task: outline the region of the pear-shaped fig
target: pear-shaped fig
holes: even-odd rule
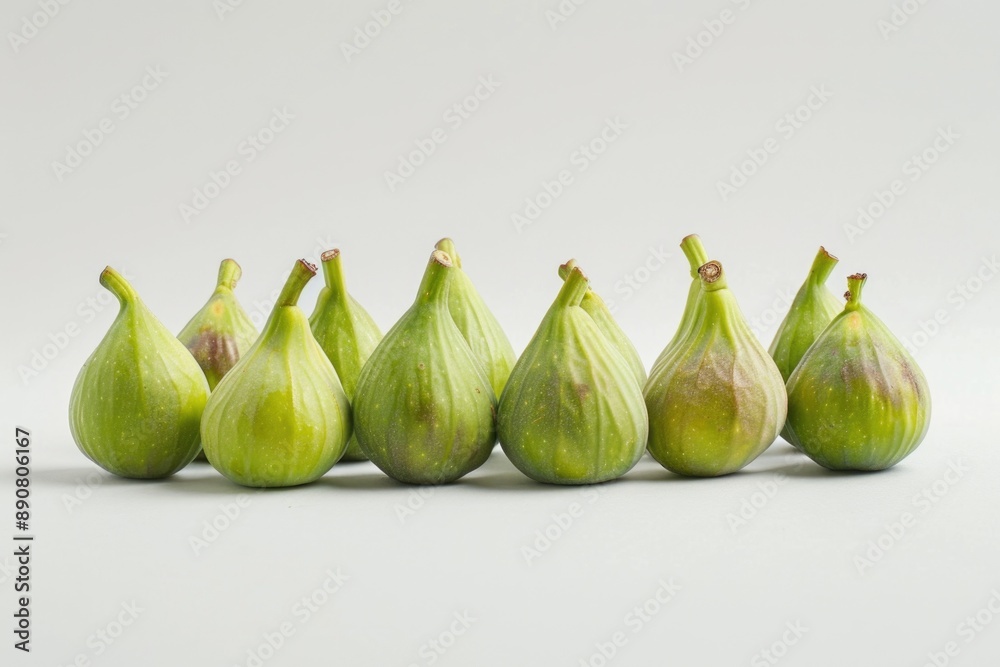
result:
[[[647,377],[643,363],[636,349],[625,333],[617,323],[603,299],[592,289],[588,289],[579,305],[588,313],[608,339],[624,358],[635,377],[639,386],[643,386]],[[559,267],[559,275],[565,281],[577,265],[576,261],[572,259]]]
[[[788,313],[779,327],[770,347],[769,352],[786,382],[803,356],[816,339],[826,328],[836,315],[842,311],[842,304],[834,294],[826,287],[826,282],[839,260],[820,246],[807,278],[795,296]]]
[[[678,474],[702,477],[723,475],[738,471],[757,457],[776,439],[786,417],[787,402],[781,375],[773,361],[749,328],[727,283],[720,263],[711,260],[699,269],[701,292],[693,321],[676,346],[651,374],[644,392],[650,423],[648,451],[661,465]]]
[[[187,465],[199,451],[199,425],[209,392],[205,377],[192,355],[148,309],[125,278],[108,266],[100,276],[100,283],[115,295],[120,303],[120,310],[106,335],[81,369],[71,393],[70,406],[70,429],[76,443],[83,453],[105,470],[124,477],[146,479],[167,477]]]
[[[449,293],[449,308],[455,323],[475,356],[483,366],[495,395],[500,395],[517,357],[512,346],[496,318],[489,309],[462,267],[462,262],[451,238],[443,238],[436,244],[435,248],[448,254],[454,267]]]
[[[489,456],[496,439],[495,426],[496,399],[485,371],[457,327],[449,309],[449,290],[462,279],[447,252],[435,250],[430,259],[414,303],[381,341],[363,368],[354,396],[354,408],[357,439],[364,453],[384,472],[397,481],[415,484],[439,484],[454,481],[480,466]]]
[[[353,402],[358,379],[364,365],[382,338],[382,332],[367,311],[347,292],[340,250],[334,249],[321,254],[325,284],[320,293],[314,310],[310,318],[310,325],[315,338],[335,368],[349,400]],[[367,459],[357,442],[356,435],[352,435],[342,461],[362,461]]]
[[[497,432],[504,451],[515,466],[532,479],[553,484],[585,484],[602,482],[618,478],[632,468],[643,454],[648,430],[646,412],[640,388],[633,370],[604,331],[581,305],[589,293],[589,282],[580,269],[574,266],[568,272],[561,290],[532,339],[516,364],[500,401]]]
[[[835,470],[880,470],[893,466],[913,451],[921,443],[929,427],[931,400],[927,382],[919,366],[881,320],[861,302],[867,274],[854,274],[848,280],[847,304],[808,350],[788,380],[789,411],[786,429],[791,442],[822,466]]]
[[[684,337],[686,333],[694,323],[702,292],[699,268],[709,261],[708,257],[700,237],[696,235],[690,235],[682,239],[680,246],[689,262],[692,281],[689,288],[684,310],[676,331],[674,335],[654,362],[650,375],[654,374],[663,360],[667,358]]]
[[[204,451],[210,463],[226,477],[239,484],[252,487],[283,487],[309,483],[325,474],[343,455],[351,435],[352,423],[350,405],[336,372],[312,334],[307,317],[296,304],[307,282],[315,275],[316,267],[300,259],[284,286],[258,339],[213,391],[206,407],[201,429]]]

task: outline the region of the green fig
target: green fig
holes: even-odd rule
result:
[[[234,296],[233,291],[241,275],[241,268],[233,259],[226,259],[221,262],[215,290],[205,305],[199,310],[178,335],[178,339],[186,346],[204,372],[210,388],[214,389],[223,376],[231,369],[257,338],[258,332],[249,317]],[[198,451],[197,460],[207,461],[203,451]]]
[[[515,366],[499,404],[498,433],[503,450],[514,465],[533,480],[555,484],[590,484],[616,479],[632,468],[643,455],[648,429],[646,412],[640,388],[633,370],[603,329],[582,306],[589,292],[589,282],[578,266],[568,271],[559,294]]]
[[[612,314],[603,299],[592,289],[588,289],[582,300],[580,305],[591,317],[612,344],[623,357],[632,371],[640,388],[644,385],[647,377],[643,363],[636,349],[625,333],[614,319]],[[577,265],[576,261],[572,259],[559,267],[559,275],[565,281]]]
[[[346,290],[343,268],[339,248],[322,253],[321,258],[325,282],[309,321],[315,338],[335,368],[349,400],[353,402],[358,379],[365,363],[383,336],[381,331],[370,315]],[[367,459],[357,442],[356,435],[352,435],[342,461],[362,461]]]
[[[833,470],[880,470],[893,466],[912,452],[921,443],[929,427],[931,400],[926,379],[916,362],[881,320],[861,302],[867,274],[855,274],[848,278],[847,304],[807,351],[787,382],[789,405],[787,429],[790,441],[820,465]]]
[[[498,321],[489,309],[462,267],[462,263],[451,238],[443,238],[434,247],[448,254],[454,266],[449,293],[449,308],[455,323],[475,356],[483,366],[495,395],[500,395],[516,360],[516,356],[512,346]]]
[[[299,259],[283,288],[258,339],[212,392],[205,410],[201,431],[204,451],[210,463],[230,480],[248,487],[288,487],[312,482],[327,472],[343,455],[351,435],[352,423],[350,404],[332,364],[312,335],[307,317],[297,305],[302,290],[316,272],[316,266]]]
[[[100,283],[117,297],[121,307],[108,332],[80,371],[71,393],[69,417],[71,434],[81,451],[105,470],[124,477],[146,479],[167,477],[187,465],[199,451],[199,425],[209,392],[205,377],[192,355],[148,309],[128,282],[110,266],[100,275]]]
[[[693,324],[702,293],[699,268],[709,261],[706,251],[699,236],[695,235],[689,235],[682,240],[680,246],[689,262],[692,281],[689,288],[684,310],[675,334],[654,362],[650,375],[654,374],[663,360],[667,358],[684,337],[688,330]]]
[[[644,391],[650,423],[648,451],[664,467],[680,475],[703,477],[723,475],[738,471],[755,459],[775,440],[785,421],[787,401],[780,372],[747,324],[727,283],[721,264],[711,260],[699,269],[701,292],[693,319],[679,342],[650,376]]]
[[[452,482],[486,462],[496,441],[495,424],[496,399],[484,369],[463,337],[449,310],[449,290],[457,284],[461,285],[461,277],[447,252],[435,250],[430,259],[414,303],[381,341],[365,365],[358,381],[354,401],[356,435],[362,450],[386,474],[400,482],[416,484],[438,484]]]
[[[820,246],[807,278],[795,296],[788,313],[779,327],[769,349],[769,353],[774,360],[785,381],[787,380],[803,356],[816,339],[826,328],[836,315],[842,311],[842,305],[836,296],[826,287],[825,283],[839,260]]]

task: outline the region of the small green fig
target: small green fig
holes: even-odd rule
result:
[[[322,253],[321,258],[325,282],[309,321],[314,336],[335,368],[349,400],[353,402],[358,379],[365,363],[382,338],[381,330],[366,310],[347,292],[345,282],[340,250],[335,249]],[[367,459],[357,442],[356,435],[352,435],[342,461],[362,461]]]
[[[636,349],[625,333],[617,323],[603,299],[590,287],[579,304],[591,317],[612,344],[623,357],[632,371],[640,388],[644,385],[647,377],[643,363]],[[577,265],[576,261],[572,259],[559,267],[559,275],[565,281]]]
[[[249,317],[234,296],[233,291],[241,275],[241,268],[233,259],[224,259],[220,266],[216,288],[209,300],[194,316],[178,335],[178,339],[186,346],[204,372],[210,388],[214,389],[223,376],[231,369],[257,338],[258,332]],[[203,451],[199,451],[197,460],[207,460]]]
[[[790,441],[820,465],[833,470],[881,470],[893,466],[917,448],[929,428],[931,405],[930,391],[924,375],[916,362],[881,320],[862,304],[862,293],[867,274],[855,274],[848,278],[847,304],[806,352],[787,383],[789,410],[786,430]]]
[[[149,479],[167,477],[187,465],[199,451],[199,425],[209,392],[205,377],[192,355],[148,309],[128,282],[110,266],[100,275],[100,283],[117,297],[121,307],[108,332],[80,371],[71,393],[69,421],[74,440],[84,454],[104,469],[123,477]]]
[[[689,288],[684,310],[675,334],[654,362],[650,375],[655,374],[661,362],[666,359],[684,337],[689,329],[693,325],[702,294],[700,274],[698,269],[709,261],[708,257],[700,237],[692,234],[685,237],[679,245],[689,262],[692,281]]]
[[[317,267],[299,259],[282,290],[260,336],[250,349],[224,377],[212,393],[205,409],[201,430],[204,451],[210,463],[230,480],[248,487],[288,487],[312,482],[327,472],[343,455],[351,435],[352,423],[350,405],[334,367],[312,335],[308,320],[296,303],[304,287],[315,274]]]
[[[475,356],[483,366],[495,395],[500,395],[517,357],[512,346],[497,319],[489,309],[462,267],[462,262],[451,238],[443,238],[434,247],[448,254],[454,267],[449,294],[449,308],[455,323]]]
[[[788,313],[779,327],[769,349],[769,353],[774,360],[785,381],[787,380],[803,356],[816,339],[826,328],[836,315],[842,311],[842,305],[838,299],[826,286],[826,282],[839,260],[820,246],[807,278],[795,296]]]
[[[773,361],[749,328],[727,283],[721,264],[712,260],[699,268],[701,291],[693,320],[680,341],[651,374],[644,391],[650,423],[648,451],[661,465],[678,474],[702,477],[724,475],[740,470],[762,453],[777,437],[786,417],[787,401],[781,376]]]
[[[397,481],[415,484],[439,484],[451,482],[479,467],[487,460],[496,441],[495,422],[496,399],[484,369],[464,339],[449,310],[449,290],[460,282],[460,275],[447,252],[435,250],[430,259],[414,303],[381,341],[365,365],[359,378],[354,399],[356,434],[362,450],[380,469]]]
[[[498,433],[503,450],[514,465],[533,480],[555,484],[584,484],[604,482],[620,477],[633,467],[643,454],[648,430],[646,412],[640,388],[633,370],[606,333],[582,306],[589,292],[589,282],[578,266],[573,266],[567,273],[563,286],[535,334],[515,366],[499,404]]]

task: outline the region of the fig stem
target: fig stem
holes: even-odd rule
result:
[[[699,269],[710,260],[699,236],[695,234],[685,236],[680,245],[681,249],[689,262],[691,277],[696,280],[699,278]]]
[[[564,307],[579,306],[589,290],[589,280],[578,266],[574,266],[569,272],[561,289],[556,299],[556,303]]]
[[[862,304],[862,292],[868,275],[864,273],[859,273],[848,276],[848,292],[844,295],[847,299],[846,310],[856,310],[860,308]]]
[[[698,272],[701,280],[702,288],[706,291],[715,291],[727,288],[727,280],[721,263],[715,260],[712,260],[699,267]]]
[[[458,268],[462,268],[462,263],[452,238],[445,237],[438,241],[435,247],[436,250],[440,250],[446,253],[450,258],[453,265]]]
[[[110,266],[107,266],[101,274],[99,280],[100,284],[113,293],[122,305],[129,303],[135,299],[137,295],[134,289],[123,276]]]
[[[569,276],[572,270],[578,266],[578,262],[574,259],[570,259],[564,264],[560,265],[558,270],[558,274],[561,279],[565,281]]]
[[[810,279],[813,284],[819,286],[825,284],[834,269],[840,260],[831,254],[822,246],[820,246],[811,268],[810,275]]]
[[[233,290],[236,286],[242,275],[241,267],[235,260],[227,258],[223,260],[220,265],[217,282],[217,287],[224,287]]]
[[[316,267],[303,259],[301,259],[296,262],[290,275],[282,289],[275,304],[275,308],[293,306],[297,305],[298,300],[305,286],[316,274]]]
[[[431,256],[421,282],[417,300],[426,303],[438,300],[446,304],[448,295],[450,270],[454,266],[450,255],[445,251],[436,249]]]
[[[333,292],[341,295],[346,294],[346,286],[341,257],[340,249],[333,249],[324,252],[321,256],[321,260],[325,283]]]

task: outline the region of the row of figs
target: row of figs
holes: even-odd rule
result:
[[[816,462],[832,470],[880,470],[896,464],[919,445],[929,426],[930,396],[922,371],[884,324],[862,302],[865,274],[850,275],[845,306],[825,286],[838,260],[821,248],[769,350],[764,349],[743,318],[720,261],[710,260],[698,236],[688,236],[680,244],[690,265],[691,281],[681,323],[647,376],[638,353],[574,260],[559,267],[560,290],[520,358],[464,271],[451,239],[440,240],[431,256],[413,304],[384,336],[369,314],[348,294],[339,250],[321,255],[325,285],[309,318],[296,303],[317,268],[302,259],[296,263],[259,335],[232,293],[241,273],[235,261],[224,260],[213,295],[176,338],[158,321],[121,275],[108,266],[99,279],[121,302],[117,319],[79,374],[71,395],[70,426],[76,443],[91,460],[112,473],[133,479],[171,476],[200,454],[229,480],[250,487],[289,487],[317,480],[339,461],[370,460],[394,480],[415,484],[451,483],[486,462],[498,440],[510,461],[529,478],[552,484],[591,484],[619,478],[647,452],[670,472],[693,477],[715,477],[743,469],[781,436]]]

